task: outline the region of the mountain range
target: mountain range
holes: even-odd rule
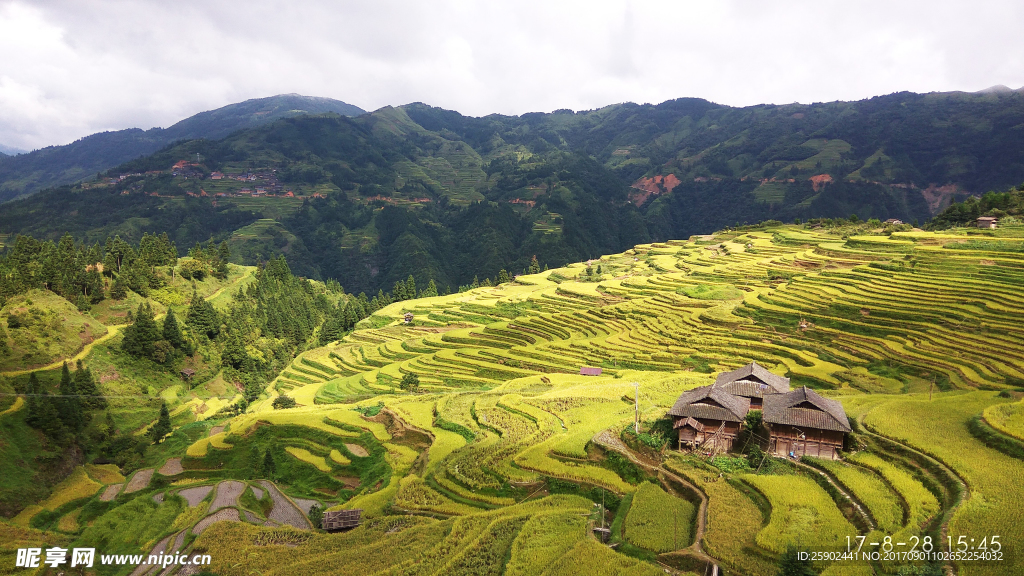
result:
[[[105,172],[100,180],[49,190],[0,209],[0,232],[52,237],[68,232],[88,242],[116,234],[136,239],[146,232],[168,232],[182,250],[200,240],[229,240],[236,261],[249,264],[284,252],[298,274],[341,281],[348,289],[374,292],[410,275],[453,288],[506,270],[524,270],[533,256],[552,266],[618,251],[638,243],[685,237],[743,223],[823,217],[895,218],[922,224],[957,199],[1024,182],[1024,93],[1007,89],[974,93],[898,93],[855,102],[730,107],[691,97],[655,104],[617,104],[595,110],[472,117],[417,102],[348,118],[333,111],[301,115],[293,104],[279,105],[278,120],[267,114],[253,127],[255,112],[207,113],[168,129],[176,142]],[[84,138],[80,150],[103,149]],[[122,156],[137,155],[125,144]]]
[[[51,187],[76,182],[135,158],[152,153],[175,141],[200,138],[217,139],[236,131],[261,125],[281,118],[304,114],[317,114],[327,112],[355,116],[366,112],[357,107],[334,99],[287,94],[265,98],[253,99],[197,114],[168,127],[143,130],[137,128],[97,133],[63,146],[52,146],[13,156],[21,150],[0,146],[0,202],[5,201]]]

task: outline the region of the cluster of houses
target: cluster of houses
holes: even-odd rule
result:
[[[743,447],[733,446],[750,410],[761,410],[764,428],[768,431],[768,439],[760,438],[760,445],[775,456],[798,458],[805,455],[835,460],[843,446],[845,435],[852,431],[842,405],[837,401],[823,397],[807,387],[790,389],[790,379],[777,376],[754,362],[736,370],[719,374],[713,384],[684,392],[668,412],[678,433],[678,449],[698,450],[709,453],[726,452]]]

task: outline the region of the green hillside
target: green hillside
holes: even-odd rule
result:
[[[656,574],[667,569],[704,575],[712,562],[729,574],[774,575],[787,548],[845,550],[847,539],[931,542],[945,551],[945,536],[999,540],[1004,560],[946,561],[959,575],[1017,574],[1024,532],[1011,511],[1024,499],[1024,436],[1019,407],[1024,389],[1022,281],[1024,229],[1012,224],[993,230],[900,231],[873,223],[817,220],[800,226],[770,223],[659,243],[648,243],[594,260],[526,275],[498,286],[390,303],[322,345],[299,346],[263,390],[240,411],[215,408],[235,393],[222,373],[209,372],[188,391],[169,376],[147,375],[111,345],[84,358],[95,374],[128,371],[170,406],[171,434],[123,472],[85,464],[10,520],[20,541],[60,541],[117,553],[144,553],[171,547],[210,554],[215,574]],[[794,461],[740,453],[712,458],[675,450],[662,418],[681,392],[713,382],[715,374],[752,361],[841,402],[855,427],[841,461]],[[814,564],[822,574],[931,573],[943,564],[899,559]],[[318,520],[319,509],[361,509],[364,521],[356,530],[332,535],[309,529]],[[32,436],[19,422],[27,409],[16,400],[0,413],[0,424],[19,431],[14,446],[32,451]],[[265,300],[250,297],[231,304],[226,330],[242,311]],[[113,419],[128,422],[134,407],[111,404]],[[612,547],[602,545],[590,529],[608,525]],[[268,272],[261,271],[248,292],[268,289]],[[601,376],[581,376],[580,366],[602,367]],[[639,406],[641,434],[633,432],[634,406]],[[100,568],[100,574],[128,574],[127,568]]]

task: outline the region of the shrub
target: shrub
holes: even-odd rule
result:
[[[292,398],[286,395],[280,395],[273,401],[272,406],[275,409],[283,409],[292,408],[296,406],[297,402]]]

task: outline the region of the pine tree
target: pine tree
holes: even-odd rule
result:
[[[220,321],[216,311],[211,304],[199,296],[194,289],[189,309],[186,316],[186,324],[197,334],[203,334],[212,339],[219,333],[219,329]]]
[[[427,288],[421,293],[421,297],[429,297],[438,296],[438,290],[436,285],[433,279],[430,279]]]
[[[83,397],[81,400],[83,407],[89,409],[105,409],[107,406],[107,402],[98,389],[94,378],[91,372],[88,368],[84,367],[82,361],[78,360],[76,365],[76,369],[73,380],[78,394]]]
[[[264,455],[263,463],[261,468],[262,476],[268,479],[274,479],[276,476],[276,464],[269,448]]]
[[[160,413],[157,421],[149,431],[149,435],[155,444],[159,443],[164,437],[172,431],[172,428],[169,413],[165,402],[161,406]]]
[[[75,435],[84,428],[85,420],[82,405],[66,361],[63,365],[59,387],[59,394],[58,411],[60,420],[66,429]]]
[[[225,263],[229,262],[230,254],[230,250],[228,245],[226,241],[222,241],[218,248],[218,255],[219,259]]]
[[[261,475],[262,467],[262,456],[257,445],[255,444],[251,446],[249,458],[249,467],[251,471],[251,477],[256,478]]]
[[[155,322],[153,310],[147,301],[140,305],[133,319],[132,324],[125,328],[122,344],[122,349],[127,353],[137,358],[152,357],[154,343],[161,339],[160,330]]]
[[[110,297],[115,300],[124,300],[127,296],[127,288],[124,282],[122,281],[120,276],[117,276],[112,285],[110,292]]]
[[[35,372],[30,372],[25,390],[27,409],[26,423],[33,428],[39,428],[41,424],[42,399],[41,398],[42,390]]]
[[[246,364],[249,359],[245,346],[245,342],[242,337],[240,330],[233,326],[227,330],[227,338],[222,353],[222,363],[226,366],[230,366],[236,369],[240,369]]]
[[[406,284],[401,279],[394,284],[391,297],[392,301],[401,301],[407,299],[406,292]]]
[[[503,284],[511,281],[512,279],[508,271],[504,269],[500,269],[498,277],[497,284]]]
[[[541,269],[538,261],[536,255],[534,255],[531,260],[529,267],[529,273],[533,274],[540,273]]]
[[[320,328],[319,341],[321,345],[325,345],[336,340],[340,339],[343,331],[344,311],[340,311],[329,315],[324,321]]]
[[[170,343],[176,349],[184,351],[188,354],[188,345],[181,331],[175,316],[173,309],[169,308],[167,314],[163,322],[162,333],[162,338]]]
[[[411,299],[416,298],[417,293],[416,288],[415,280],[412,274],[410,274],[406,281],[405,285],[405,289],[406,299]]]

